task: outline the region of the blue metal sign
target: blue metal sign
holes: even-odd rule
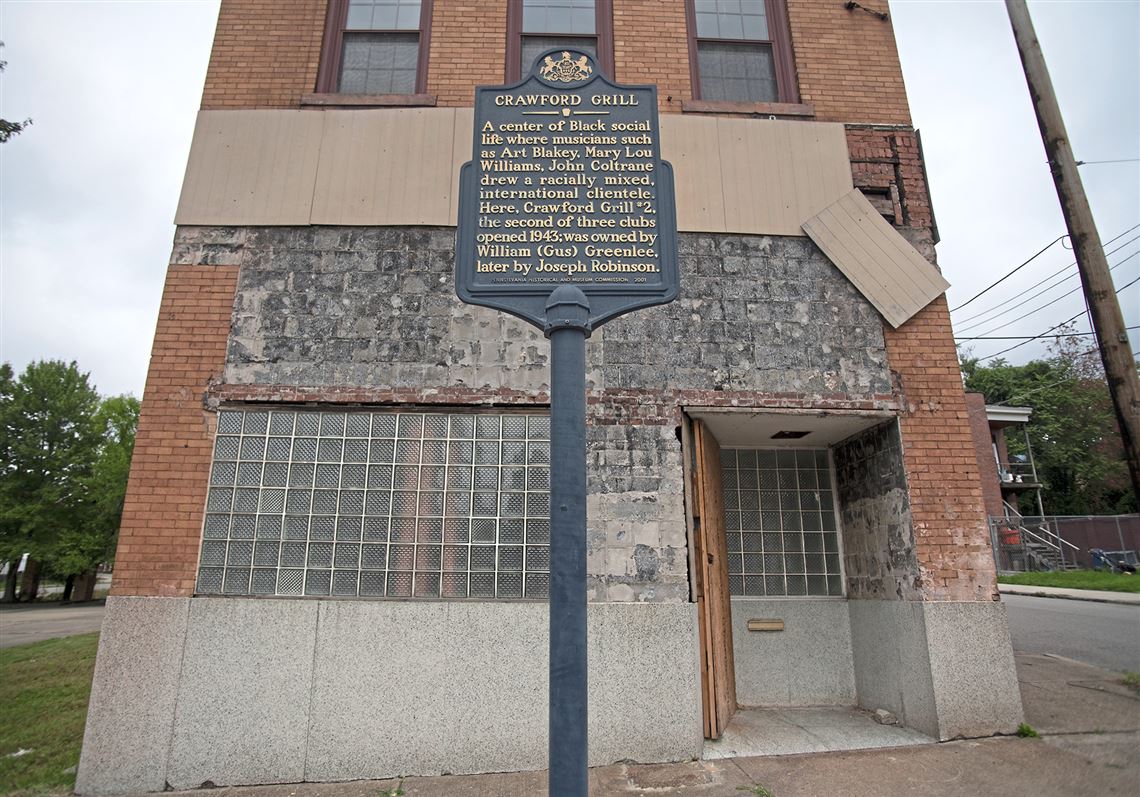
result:
[[[462,166],[456,258],[456,291],[464,302],[501,309],[547,329],[546,301],[559,285],[577,286],[589,300],[589,330],[622,313],[674,300],[678,291],[675,208],[672,169],[660,156],[656,86],[619,86],[602,75],[591,55],[570,49],[554,49],[540,55],[527,78],[514,85],[476,88],[472,161]]]

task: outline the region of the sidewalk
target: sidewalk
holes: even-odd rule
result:
[[[1017,665],[1027,722],[1042,734],[1040,739],[1005,737],[853,752],[758,757],[648,765],[621,763],[590,770],[590,795],[702,795],[724,797],[765,793],[755,788],[761,785],[775,797],[885,797],[1001,794],[1005,797],[1072,797],[1076,795],[1133,795],[1140,780],[1140,696],[1120,685],[1118,674],[1054,656],[1018,654]],[[537,797],[546,793],[545,772],[407,778],[403,780],[224,788],[179,793],[187,797],[382,797],[400,786],[408,797]]]
[[[999,583],[999,591],[1004,594],[1010,594],[1100,602],[1114,603],[1140,606],[1140,593],[1131,593],[1095,590],[1084,590],[1054,587],[1005,584]]]

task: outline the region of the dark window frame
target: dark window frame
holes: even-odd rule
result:
[[[614,79],[613,16],[613,0],[595,0],[595,34],[591,36],[581,34],[537,33],[532,35],[548,37],[592,39],[596,40],[597,61],[610,79]],[[522,48],[523,0],[507,0],[507,29],[505,81],[509,83],[516,82],[522,78],[521,52]]]
[[[340,94],[339,83],[344,44],[345,33],[410,34],[411,29],[400,29],[390,30],[370,29],[364,30],[346,29],[349,0],[329,0],[316,88],[317,92],[323,94]],[[426,94],[433,0],[421,0],[421,11],[418,32],[419,43],[414,94]]]
[[[700,88],[700,74],[698,58],[698,41],[710,41],[746,45],[769,44],[772,48],[778,94],[775,103],[800,103],[793,56],[786,0],[765,0],[765,6],[770,38],[766,40],[698,37],[697,32],[695,4],[694,0],[685,0],[688,46],[693,100],[702,100]]]

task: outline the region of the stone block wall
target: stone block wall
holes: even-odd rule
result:
[[[907,482],[897,422],[891,421],[865,431],[845,441],[833,450],[842,529],[842,545],[848,597],[854,599],[917,600],[922,596]]]
[[[680,237],[686,288],[678,302],[609,323],[588,344],[590,495],[589,569],[592,599],[600,601],[688,601],[689,593],[680,444],[677,435],[682,405],[879,408],[892,404],[882,328],[872,308],[808,239],[687,234]],[[165,519],[170,506],[139,507],[134,520],[162,528],[163,546],[181,551],[167,593],[187,595],[192,591],[209,454],[209,412],[226,401],[346,404],[477,406],[547,405],[548,345],[537,330],[506,315],[459,303],[452,286],[454,232],[449,228],[184,228],[176,236],[173,261],[206,269],[225,269],[233,281],[211,298],[215,349],[197,347],[197,356],[212,357],[213,368],[181,375],[186,417],[199,425],[200,460],[183,478],[198,480],[195,490],[182,490],[177,524]],[[119,574],[130,585],[138,568],[127,558]],[[156,357],[169,343],[159,332]],[[148,594],[142,583],[127,594]],[[230,331],[222,369],[221,345]]]

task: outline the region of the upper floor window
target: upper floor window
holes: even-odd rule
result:
[[[570,47],[591,54],[608,74],[613,74],[612,21],[612,0],[508,0],[508,40],[506,80],[515,81],[529,70],[536,57],[543,51],[559,47]]]
[[[798,102],[786,20],[784,0],[686,0],[687,6],[694,95],[697,99],[742,102]]]
[[[427,41],[431,15],[431,0],[330,0],[321,68],[318,79],[317,91],[375,95],[424,93],[426,83]]]

